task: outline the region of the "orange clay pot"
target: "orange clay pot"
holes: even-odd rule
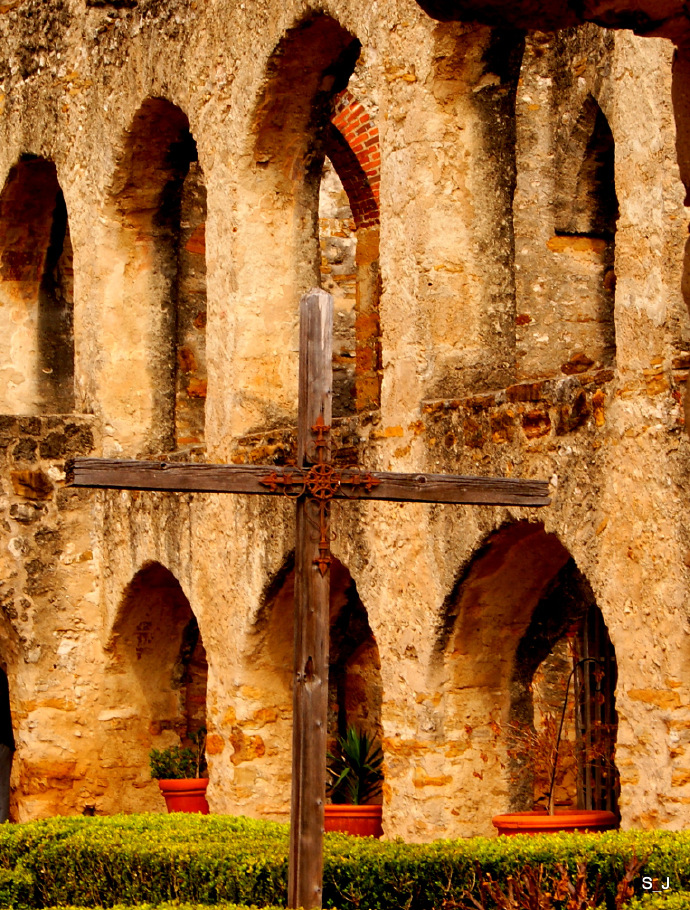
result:
[[[383,835],[382,822],[382,805],[325,805],[325,813],[324,826],[326,832],[335,831],[357,836],[367,836],[379,838]]]
[[[179,812],[209,814],[209,806],[205,795],[208,784],[208,778],[192,779],[158,780],[159,787],[165,799],[168,812]]]
[[[588,832],[612,830],[618,827],[618,820],[615,814],[609,811],[577,809],[562,809],[556,811],[555,815],[549,815],[545,810],[537,810],[505,814],[494,817],[492,821],[499,834],[508,835],[545,833],[561,831],[571,832],[580,831]]]

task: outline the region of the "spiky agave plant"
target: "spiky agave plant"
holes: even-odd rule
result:
[[[345,736],[337,739],[336,754],[328,753],[328,772],[330,779],[327,784],[328,794],[334,804],[362,805],[370,802],[381,794],[383,777],[383,753],[380,742],[351,726],[347,730]]]

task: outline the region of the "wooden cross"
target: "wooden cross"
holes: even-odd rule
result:
[[[547,482],[437,474],[372,472],[334,466],[330,457],[333,298],[323,290],[313,289],[300,301],[300,342],[297,467],[195,464],[81,458],[67,465],[68,484],[83,487],[169,491],[288,495],[296,499],[295,618],[292,784],[288,907],[320,908],[323,861],[322,855],[326,770],[330,561],[329,511],[332,499],[527,506],[543,506],[549,503]]]

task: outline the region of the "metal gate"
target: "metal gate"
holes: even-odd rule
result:
[[[579,808],[610,810],[618,815],[619,775],[614,763],[617,726],[617,715],[615,707],[615,690],[617,679],[617,668],[614,649],[610,639],[600,610],[592,604],[580,625],[576,639],[576,661],[590,660],[579,665],[575,673],[575,698],[578,754],[578,804]]]

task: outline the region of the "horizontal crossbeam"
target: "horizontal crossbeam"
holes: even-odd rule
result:
[[[281,476],[297,474],[297,468],[269,466],[206,464],[189,464],[154,461],[132,461],[90,458],[79,458],[68,464],[67,484],[77,487],[129,489],[155,491],[238,493],[262,495],[283,495],[283,488],[270,489],[262,483],[271,472]],[[349,486],[338,489],[333,496],[339,499],[398,501],[458,504],[477,504],[531,506],[544,506],[550,503],[547,481],[439,474],[376,472],[368,470],[367,475],[379,482],[370,489]]]

